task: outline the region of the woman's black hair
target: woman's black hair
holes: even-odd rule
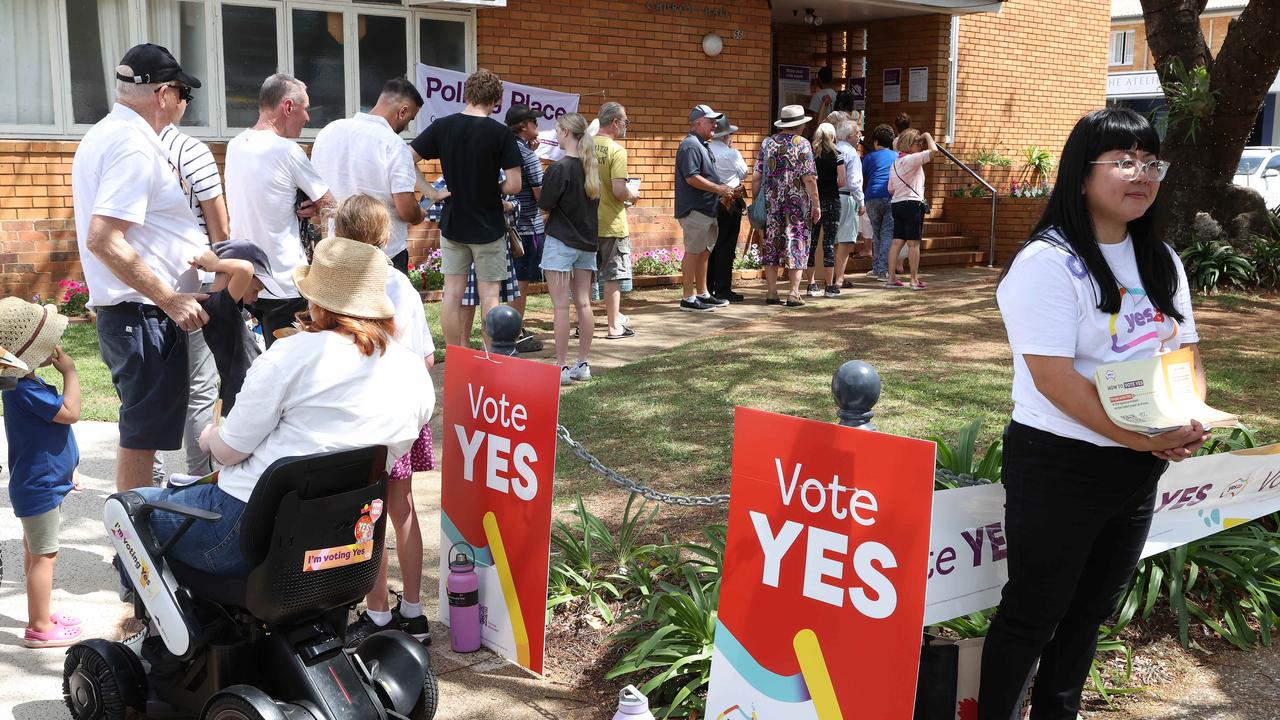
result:
[[[1091,112],[1079,120],[1067,139],[1059,162],[1056,182],[1045,209],[1030,238],[1006,264],[1000,280],[1007,274],[1018,254],[1032,243],[1039,240],[1063,246],[1081,261],[1093,279],[1100,295],[1096,308],[1107,313],[1118,313],[1121,305],[1120,287],[1098,244],[1095,231],[1082,190],[1086,178],[1097,166],[1090,163],[1108,151],[1137,149],[1159,156],[1160,139],[1156,130],[1144,116],[1130,109],[1107,108]],[[1180,322],[1184,319],[1173,303],[1178,283],[1177,269],[1168,247],[1154,235],[1153,227],[1159,195],[1144,215],[1128,223],[1128,231],[1132,239],[1137,268],[1148,298],[1154,308]],[[1049,231],[1056,231],[1062,240],[1055,238]]]
[[[846,89],[837,93],[834,102],[832,112],[839,111],[850,112],[854,110],[854,97],[852,93]]]

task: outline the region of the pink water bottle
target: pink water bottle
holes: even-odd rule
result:
[[[629,685],[620,691],[618,709],[612,720],[656,720],[649,708],[647,697],[634,686]]]
[[[481,647],[480,609],[478,595],[478,577],[475,571],[474,549],[468,543],[460,542],[450,547],[450,555],[460,544],[471,550],[471,558],[464,552],[459,552],[449,564],[450,572],[446,581],[446,586],[449,608],[449,619],[452,651],[463,653],[474,652]]]

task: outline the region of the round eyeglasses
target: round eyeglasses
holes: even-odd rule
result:
[[[1091,164],[1113,164],[1119,169],[1122,179],[1129,181],[1135,181],[1144,176],[1149,181],[1158,182],[1164,179],[1171,165],[1169,161],[1157,160],[1141,162],[1131,158],[1121,158],[1123,159],[1100,161],[1092,161]]]

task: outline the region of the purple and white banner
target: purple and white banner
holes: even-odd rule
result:
[[[539,142],[538,155],[545,160],[555,160],[563,156],[556,141],[554,129],[557,118],[567,113],[577,112],[580,99],[580,94],[562,92],[504,81],[504,96],[493,112],[493,118],[501,123],[507,110],[512,104],[527,104],[538,114]],[[463,87],[469,74],[418,63],[416,85],[425,103],[417,118],[417,130],[421,133],[433,120],[464,110]]]
[[[1158,483],[1155,515],[1142,556],[1149,557],[1280,510],[1280,443],[1253,449],[1194,458],[1172,464]],[[1004,534],[1004,488],[999,484],[935,491],[924,621],[927,626],[996,606],[1000,599],[1001,588],[1008,578],[1006,563],[1007,541]]]

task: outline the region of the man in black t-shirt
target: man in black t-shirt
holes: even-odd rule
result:
[[[485,315],[499,303],[500,283],[508,276],[505,221],[501,196],[520,192],[522,157],[514,136],[504,124],[489,116],[502,97],[504,87],[496,74],[482,68],[466,80],[463,91],[466,108],[461,112],[434,121],[410,144],[416,159],[439,159],[450,195],[443,208],[440,224],[441,237],[442,271],[445,276],[441,320],[446,344],[465,346],[470,330],[463,326],[462,300],[470,270],[474,263],[482,311]],[[500,170],[505,171],[505,182],[497,182]]]

